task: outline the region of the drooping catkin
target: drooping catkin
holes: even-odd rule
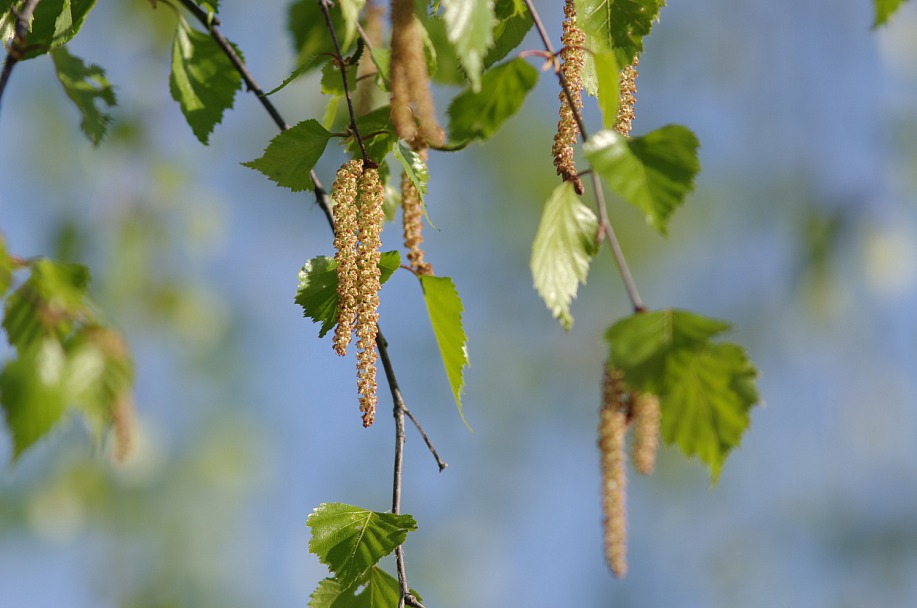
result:
[[[360,278],[358,270],[357,251],[358,211],[357,206],[358,182],[362,174],[362,160],[350,160],[339,169],[332,187],[331,196],[333,202],[335,259],[337,263],[338,289],[338,317],[333,342],[334,351],[341,356],[346,355],[346,349],[351,340],[358,307]]]
[[[629,396],[624,386],[621,373],[606,366],[604,372],[602,387],[602,404],[600,415],[598,444],[601,456],[603,521],[604,533],[604,548],[606,560],[615,577],[624,577],[627,569],[626,553],[627,537],[626,508],[626,486],[627,482],[625,437],[628,423]]]
[[[414,0],[391,0],[391,23],[392,27],[390,67],[391,107],[392,122],[399,137],[406,140],[414,140],[419,132],[423,138],[433,145],[441,145],[444,140],[444,134],[437,121],[430,86],[430,80],[424,48],[421,26],[414,13]]]
[[[360,406],[364,428],[373,424],[377,397],[376,368],[377,355],[376,346],[380,282],[380,270],[378,266],[381,256],[381,233],[384,220],[383,203],[383,190],[377,167],[365,167],[359,185],[358,208],[359,243],[357,251],[357,261],[359,277],[359,290],[356,329],[358,353],[357,377]]]
[[[116,396],[112,412],[112,424],[114,432],[114,458],[117,463],[121,464],[125,463],[133,448],[135,432],[135,415],[133,398],[128,391]]]
[[[585,191],[576,171],[573,146],[576,144],[579,130],[574,114],[582,109],[582,92],[583,84],[582,75],[585,58],[583,47],[586,37],[577,25],[576,10],[573,0],[566,0],[564,8],[565,19],[563,24],[562,45],[560,56],[562,61],[561,72],[567,84],[573,103],[572,108],[565,91],[561,90],[559,97],[560,102],[558,126],[552,149],[557,174],[565,181],[572,181],[577,194],[581,194]]]
[[[632,63],[624,68],[621,72],[618,109],[616,119],[614,126],[614,130],[625,136],[629,136],[632,128],[632,123],[635,117],[636,90],[635,80],[638,74],[637,69],[639,62],[639,58],[635,57]]]
[[[367,0],[363,13],[364,17],[363,30],[366,36],[367,49],[359,63],[357,75],[356,91],[354,97],[354,108],[357,115],[361,116],[371,111],[377,104],[377,94],[379,90],[376,84],[376,67],[369,55],[370,48],[382,47],[383,41],[383,18],[385,10],[383,5],[376,0]]]
[[[655,395],[640,393],[632,401],[631,415],[632,419],[632,450],[631,454],[634,467],[640,474],[649,475],[653,472],[659,444],[661,413],[659,398]]]
[[[422,234],[423,220],[423,213],[421,196],[416,187],[407,174],[403,171],[401,183],[403,226],[404,244],[408,251],[407,256],[411,268],[419,275],[434,275],[432,265],[424,261],[425,254],[422,248],[423,238]],[[425,165],[427,158],[427,149],[423,147],[416,151]]]

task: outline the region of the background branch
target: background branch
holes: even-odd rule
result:
[[[40,0],[27,0],[21,11],[18,12],[14,28],[14,35],[7,54],[0,77],[0,101],[2,101],[2,97],[11,74],[14,67],[22,58],[26,50],[26,39],[28,35],[31,18]],[[15,13],[15,8],[10,10]]]

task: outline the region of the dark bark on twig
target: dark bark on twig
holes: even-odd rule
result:
[[[26,51],[26,41],[29,31],[30,21],[35,9],[41,0],[27,0],[21,11],[18,12],[14,28],[14,36],[9,46],[9,48],[0,76],[0,101],[2,101],[2,97],[13,69],[18,62],[22,59]],[[15,12],[16,9],[10,9]]]

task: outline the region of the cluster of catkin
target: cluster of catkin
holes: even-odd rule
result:
[[[582,75],[585,58],[584,44],[585,36],[577,24],[577,16],[574,0],[566,0],[564,8],[565,19],[563,23],[562,44],[560,55],[562,62],[560,69],[570,94],[569,100],[565,90],[561,90],[559,96],[560,104],[558,125],[552,149],[557,174],[565,181],[572,181],[576,192],[581,195],[584,191],[583,185],[577,174],[574,158],[574,148],[580,131],[574,115],[583,108],[582,96],[583,82]]]
[[[444,134],[437,121],[430,85],[430,80],[424,48],[422,27],[415,14],[415,0],[392,0],[390,17],[392,30],[391,35],[390,85],[391,95],[390,105],[392,122],[399,137],[412,142],[419,137],[435,146],[443,145]]]
[[[377,399],[376,368],[377,355],[375,346],[377,331],[380,282],[381,233],[384,220],[383,204],[383,190],[377,167],[364,164],[362,160],[350,160],[339,169],[331,193],[333,207],[339,302],[337,323],[333,343],[334,350],[340,355],[344,355],[354,333],[357,337],[357,385],[364,428],[373,424]]]
[[[635,469],[641,474],[648,475],[653,472],[659,440],[661,413],[659,399],[654,395],[633,391],[626,384],[622,373],[606,364],[603,375],[598,444],[601,455],[601,469],[603,482],[602,501],[604,521],[604,545],[606,560],[613,574],[617,577],[625,576],[627,568],[626,489],[627,482],[625,437],[628,427],[632,427],[631,458]]]

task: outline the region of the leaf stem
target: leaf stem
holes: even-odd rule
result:
[[[16,14],[16,19],[14,27],[14,36],[9,48],[0,76],[0,100],[1,100],[12,71],[15,66],[23,57],[27,49],[26,44],[26,39],[28,35],[32,16],[40,0],[27,0],[21,11],[16,13],[15,9],[9,9]]]

